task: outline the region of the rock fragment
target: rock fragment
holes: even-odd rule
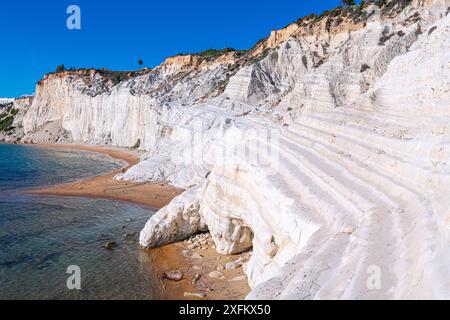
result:
[[[194,277],[192,281],[192,285],[195,286],[201,278],[201,275],[197,273]]]
[[[108,250],[112,250],[113,248],[117,247],[117,243],[115,241],[111,241],[107,243],[106,243],[104,247],[104,248]]]
[[[224,277],[223,273],[222,273],[218,271],[213,271],[208,274],[208,275],[210,278],[217,279],[224,279]]]
[[[201,255],[197,253],[193,253],[191,257],[191,258],[195,260],[196,259],[201,259],[205,258]]]
[[[177,281],[177,282],[182,280],[183,278],[183,273],[179,270],[175,270],[173,271],[169,271],[164,273],[163,278],[163,279],[167,279],[173,281]]]
[[[198,293],[184,292],[184,297],[191,298],[204,298],[208,295],[205,293]]]

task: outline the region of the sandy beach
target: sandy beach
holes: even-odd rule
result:
[[[135,183],[124,181],[117,181],[113,179],[115,175],[138,163],[140,158],[138,152],[134,150],[128,150],[116,148],[99,147],[95,146],[69,145],[32,145],[36,147],[59,148],[87,151],[101,153],[127,163],[124,167],[106,174],[85,179],[81,181],[54,186],[47,188],[34,190],[30,190],[29,193],[43,195],[51,195],[77,197],[100,198],[105,199],[122,201],[149,206],[156,208],[160,208],[166,205],[176,196],[180,194],[182,190],[170,187],[163,184],[149,183]]]
[[[161,281],[162,299],[231,299],[235,300],[244,299],[250,290],[241,266],[235,269],[225,269],[225,264],[240,259],[248,259],[248,253],[234,256],[221,256],[215,251],[214,244],[208,233],[188,240],[148,251],[141,249],[141,253],[148,264],[148,270],[153,270]],[[124,162],[124,166],[112,172],[75,182],[58,185],[46,188],[29,190],[27,193],[38,195],[97,198],[121,201],[147,206],[158,209],[166,205],[184,190],[171,187],[161,183],[137,183],[113,180],[114,176],[138,163],[140,158],[139,152],[134,150],[104,147],[77,145],[33,145],[34,147],[47,148],[60,148],[87,151],[101,153]],[[183,276],[180,281],[175,281],[164,279],[164,272],[179,271]],[[214,276],[219,275],[219,277],[211,277],[212,272]]]

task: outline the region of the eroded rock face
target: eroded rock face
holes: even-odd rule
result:
[[[184,239],[198,232],[209,230],[221,254],[239,253],[253,247],[253,254],[245,269],[253,290],[248,298],[263,299],[449,298],[450,249],[449,245],[450,211],[449,151],[450,59],[450,18],[448,1],[413,1],[405,7],[399,5],[410,1],[398,1],[398,10],[369,6],[370,15],[365,23],[332,26],[324,20],[310,26],[293,27],[269,38],[277,43],[260,55],[256,53],[260,47],[269,48],[267,40],[242,59],[233,54],[208,62],[192,56],[174,58],[152,71],[107,88],[86,87],[86,81],[75,76],[49,78],[38,86],[35,102],[24,118],[25,133],[31,138],[35,130],[50,123],[58,123],[77,142],[131,146],[139,139],[147,153],[139,164],[116,178],[137,181],[164,181],[187,190],[150,219],[141,233],[140,242],[145,247],[153,247]],[[381,276],[380,288],[368,286],[368,277],[375,272]]]
[[[14,102],[15,99],[13,98],[0,98],[0,104],[2,107],[9,104]]]
[[[146,225],[140,236],[140,243],[145,247],[154,247],[178,241],[184,240],[191,235],[202,231],[206,231],[207,227],[204,223],[199,213],[198,190],[193,188],[187,191],[173,200],[168,206],[158,211]]]
[[[0,141],[7,143],[14,143],[18,142],[22,139],[24,135],[23,124],[23,119],[26,113],[30,107],[33,100],[33,96],[25,96],[20,98],[14,99],[0,99]],[[9,117],[13,121],[9,125],[5,125],[5,124]]]

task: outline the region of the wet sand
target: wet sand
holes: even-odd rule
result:
[[[144,260],[150,265],[145,269],[152,270],[161,281],[162,299],[220,299],[224,300],[235,299],[243,299],[250,291],[241,267],[234,270],[222,270],[223,276],[220,280],[209,277],[210,272],[221,268],[228,262],[234,261],[240,256],[221,256],[215,250],[213,241],[208,236],[207,244],[196,248],[191,248],[190,243],[186,241],[147,251],[141,249],[141,254],[147,255]],[[148,206],[157,209],[162,208],[183,191],[160,183],[137,183],[113,180],[114,176],[126,170],[140,161],[140,154],[135,150],[121,149],[117,148],[77,145],[56,145],[32,145],[36,147],[49,148],[60,148],[95,152],[104,154],[124,162],[124,167],[109,173],[85,179],[80,181],[58,185],[46,188],[29,190],[27,193],[38,195],[98,198],[121,201]],[[183,273],[183,279],[179,282],[163,279],[164,272],[178,270]],[[193,297],[186,293],[202,294],[202,298]],[[193,253],[201,254],[201,258],[192,259]],[[193,278],[201,278],[199,280],[193,283]]]

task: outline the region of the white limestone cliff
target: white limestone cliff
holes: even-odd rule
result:
[[[25,96],[15,99],[0,99],[0,142],[13,143],[19,142],[23,137],[24,134],[23,129],[23,119],[26,113],[29,109],[31,105],[33,100],[33,96]],[[7,121],[9,125],[4,125]]]
[[[450,1],[394,1],[392,5],[364,7],[366,20],[353,23],[346,18],[338,26],[336,18],[322,18],[315,22],[306,20],[273,34],[247,54],[233,52],[212,58],[189,55],[170,58],[159,67],[115,83],[110,76],[94,70],[48,75],[38,86],[33,104],[24,119],[25,139],[43,142],[56,138],[41,133],[58,130],[57,140],[132,147],[139,140],[141,149],[147,151],[140,163],[116,179],[139,181],[164,181],[187,190],[149,220],[140,236],[141,245],[149,248],[180,240],[198,232],[209,230],[220,254],[234,254],[253,248],[252,258],[245,268],[252,288],[249,299],[359,299],[450,298],[450,199],[449,160],[450,78]],[[367,284],[379,270],[381,279],[379,289]]]
[[[0,105],[4,105],[14,102],[14,98],[0,98]]]

